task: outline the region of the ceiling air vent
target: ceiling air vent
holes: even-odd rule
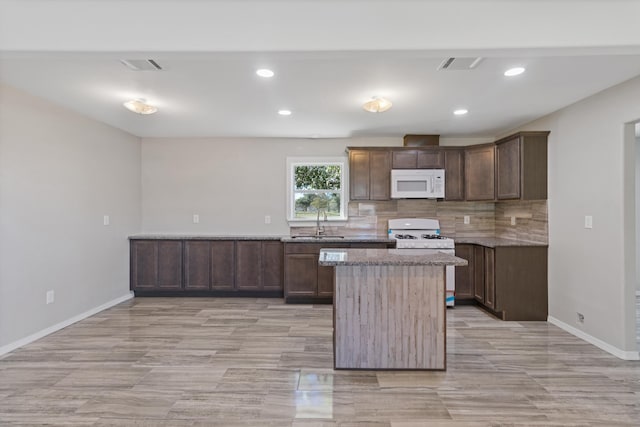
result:
[[[483,57],[467,57],[461,58],[451,57],[446,59],[438,66],[438,70],[469,70],[473,69],[482,61]]]
[[[159,71],[163,69],[155,60],[151,59],[122,59],[119,61],[130,69],[134,71]]]

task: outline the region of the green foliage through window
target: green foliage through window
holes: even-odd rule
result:
[[[306,165],[299,165],[294,168],[295,188],[297,190],[341,190],[341,166],[337,165],[322,165],[318,166]]]

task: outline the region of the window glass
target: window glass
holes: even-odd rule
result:
[[[344,161],[339,161],[315,162],[295,161],[291,159],[290,164],[290,186],[289,220],[316,220],[319,215],[322,220],[326,215],[327,219],[346,218],[343,188],[344,176]]]

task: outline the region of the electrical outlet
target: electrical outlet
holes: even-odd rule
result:
[[[593,217],[590,215],[588,215],[584,217],[584,227],[587,229],[592,229],[593,227]]]
[[[580,323],[584,323],[584,315],[581,313],[577,312],[577,322]]]
[[[464,218],[464,224],[470,224],[470,217],[469,215],[465,215]]]
[[[200,219],[198,214],[193,214],[193,222],[194,224],[198,224]]]
[[[264,219],[264,223],[267,224],[271,224],[271,216],[269,215],[265,215]]]
[[[54,291],[52,290],[50,290],[46,292],[46,304],[50,304],[54,302]]]
[[[104,215],[103,218],[103,225],[105,226],[109,226],[110,224],[110,219],[109,215]]]

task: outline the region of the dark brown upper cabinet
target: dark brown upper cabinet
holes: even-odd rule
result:
[[[396,149],[392,151],[392,169],[440,169],[444,168],[445,160],[444,151],[439,148],[434,148],[430,149],[422,149],[402,150]]]
[[[496,197],[500,200],[511,199],[538,200],[547,198],[547,139],[549,132],[523,132],[507,137],[496,142]]]
[[[445,188],[445,200],[450,201],[459,201],[464,200],[464,174],[465,170],[464,161],[464,149],[460,148],[461,149],[452,149],[444,150]]]
[[[388,149],[384,150],[349,149],[350,200],[390,200],[390,195],[391,152]]]
[[[470,201],[491,200],[495,200],[495,144],[486,144],[466,147],[464,156],[465,170],[465,199]]]
[[[445,151],[441,149],[423,149],[418,151],[417,156],[417,169],[443,169],[445,166]]]

